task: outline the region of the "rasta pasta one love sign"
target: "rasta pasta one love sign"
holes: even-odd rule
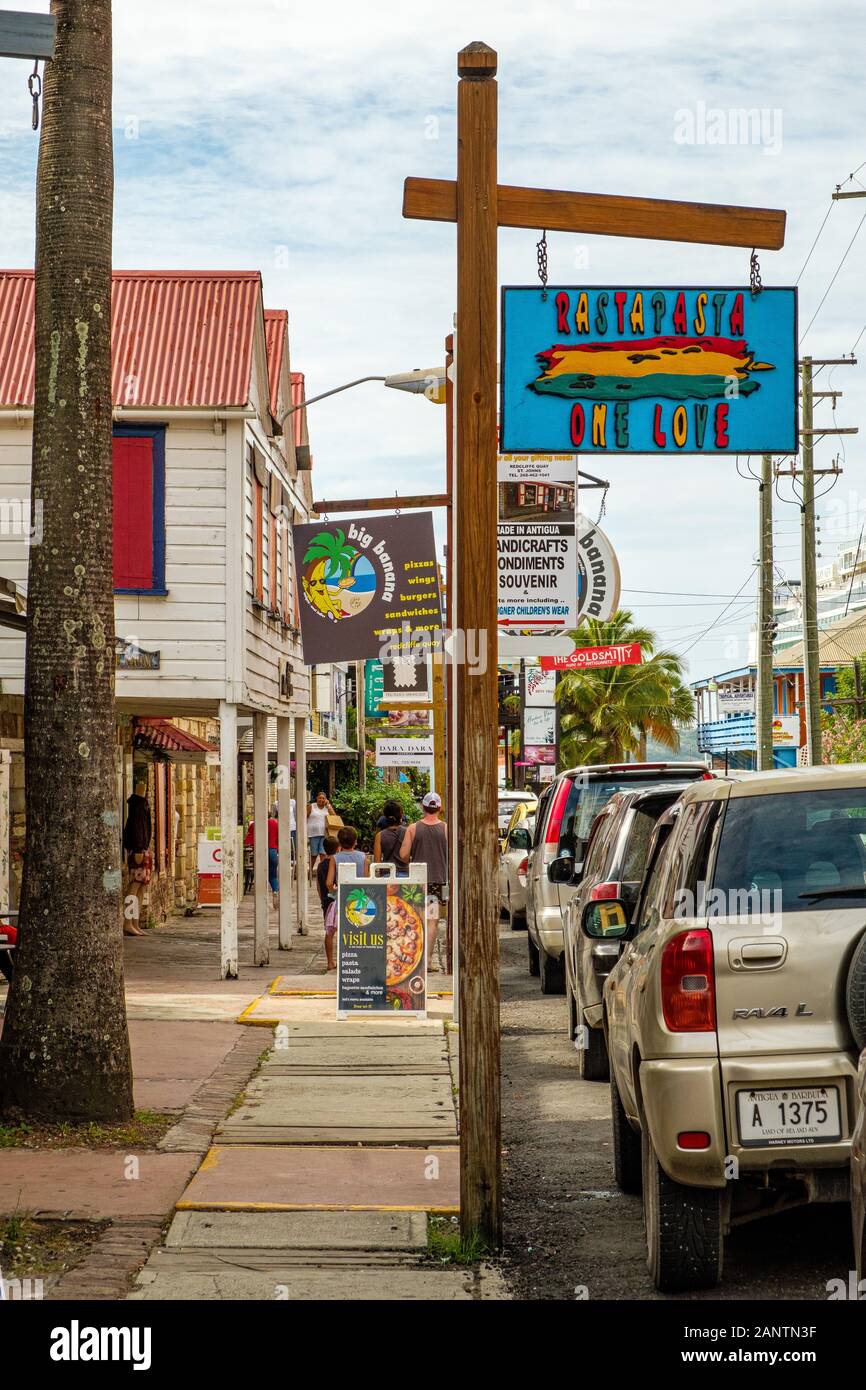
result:
[[[797,343],[797,291],[791,288],[764,289],[753,296],[748,287],[548,287],[545,299],[539,286],[502,288],[501,441],[502,452],[560,451],[655,454],[796,453],[798,446]]]

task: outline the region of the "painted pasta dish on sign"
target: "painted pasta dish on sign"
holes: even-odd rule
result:
[[[386,983],[389,987],[399,985],[409,978],[419,968],[424,948],[424,927],[423,923],[424,895],[421,887],[403,882],[399,884],[389,884],[387,892],[387,908]]]

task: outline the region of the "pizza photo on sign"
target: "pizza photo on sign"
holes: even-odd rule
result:
[[[387,937],[386,952],[386,985],[390,987],[400,985],[416,972],[423,959],[424,943],[424,890],[422,885],[402,881],[398,883],[389,883],[387,891],[386,928]]]

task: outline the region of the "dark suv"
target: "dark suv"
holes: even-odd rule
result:
[[[647,861],[653,831],[660,816],[676,801],[689,781],[676,781],[672,776],[664,785],[648,790],[635,789],[616,793],[598,815],[593,825],[577,887],[564,912],[564,963],[569,1036],[575,1044],[580,1075],[583,1080],[604,1081],[609,1079],[608,1060],[602,1025],[602,989],[622,950],[621,940],[602,940],[588,936],[581,926],[582,916],[590,904],[620,899],[628,911],[634,908]]]
[[[563,913],[576,887],[593,821],[616,792],[634,788],[647,789],[673,780],[690,782],[711,776],[703,762],[671,762],[586,765],[561,773],[542,795],[537,809],[535,835],[529,857],[527,887],[527,915],[529,970],[532,975],[540,975],[542,993],[564,993]],[[571,860],[551,872],[554,860]]]

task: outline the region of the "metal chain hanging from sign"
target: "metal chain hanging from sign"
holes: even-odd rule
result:
[[[541,238],[537,244],[537,254],[538,274],[542,287],[541,299],[546,301],[547,297],[548,269],[546,230],[543,230]]]
[[[755,298],[762,292],[763,288],[757,251],[754,248],[751,253],[750,262],[750,290],[752,298]]]
[[[39,127],[39,102],[42,91],[42,84],[38,69],[38,59],[34,64],[34,68],[32,73],[28,79],[28,87],[32,100],[32,128],[35,132]]]

